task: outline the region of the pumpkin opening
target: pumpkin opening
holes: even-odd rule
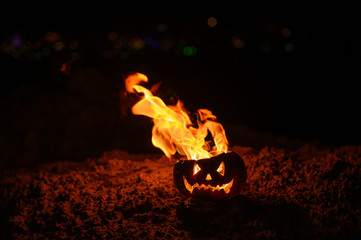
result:
[[[197,182],[193,185],[189,184],[184,175],[183,178],[184,184],[187,190],[191,193],[193,193],[193,190],[202,190],[206,191],[209,190],[213,192],[216,191],[224,191],[227,195],[233,185],[233,178],[229,183],[215,186],[202,184],[200,186]]]

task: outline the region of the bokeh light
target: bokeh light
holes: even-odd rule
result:
[[[270,53],[272,50],[272,48],[271,43],[267,42],[265,42],[261,45],[261,49],[266,53]]]
[[[51,51],[48,47],[44,47],[41,51],[42,56],[46,57],[50,56],[51,52]]]
[[[128,43],[129,47],[136,50],[139,50],[143,48],[145,44],[144,40],[138,37],[133,37],[135,38],[130,39]]]
[[[129,53],[126,51],[122,51],[120,54],[120,58],[123,60],[125,60],[129,57]]]
[[[119,35],[115,32],[112,32],[108,34],[108,40],[113,42],[117,40],[118,36]]]
[[[159,49],[160,45],[161,44],[157,41],[153,41],[151,44],[151,48],[154,49]]]
[[[176,40],[170,37],[169,37],[162,39],[160,43],[160,49],[164,51],[169,51],[174,48],[176,44]],[[181,45],[180,43],[178,47],[181,47],[183,50],[183,47],[187,44],[183,42],[182,43]]]
[[[56,51],[60,51],[64,49],[64,43],[60,41],[59,41],[54,44],[54,48]]]
[[[152,36],[148,36],[144,37],[144,40],[145,44],[149,45],[152,49],[159,49],[160,45],[159,41],[155,40],[154,40]]]
[[[183,54],[186,56],[192,56],[196,55],[197,51],[197,48],[194,46],[187,46],[183,48]]]
[[[59,40],[60,36],[58,33],[54,32],[47,32],[44,37],[46,41],[51,42],[55,42]]]
[[[72,51],[71,56],[74,58],[78,58],[79,56],[79,51]]]
[[[244,42],[245,41],[240,38],[235,36],[235,38],[234,36],[231,40],[233,47],[238,48],[243,48],[245,44]]]
[[[16,34],[17,35],[12,36],[11,43],[12,47],[17,48],[21,47],[22,43],[22,39],[21,36]]]
[[[289,53],[293,52],[295,48],[294,44],[290,43],[286,43],[284,48],[286,52],[287,51]]]
[[[161,33],[162,33],[166,32],[168,27],[167,26],[165,23],[159,23],[158,25],[157,23],[156,30]]]
[[[286,27],[282,29],[282,36],[287,38],[291,36],[291,30],[288,28]]]
[[[73,40],[69,42],[69,48],[72,50],[74,50],[78,48],[79,44],[77,40]]]
[[[11,53],[12,57],[15,59],[19,58],[22,54],[23,52],[22,51],[18,49],[14,49]]]
[[[210,17],[209,19],[208,17],[207,23],[209,27],[215,27],[216,26],[218,22],[216,18],[214,17]]]
[[[113,47],[116,51],[117,50],[121,49],[122,45],[123,47],[123,42],[119,39],[115,41]]]

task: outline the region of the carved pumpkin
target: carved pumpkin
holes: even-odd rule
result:
[[[239,194],[243,188],[245,184],[247,176],[246,168],[242,158],[232,151],[228,153],[224,153],[217,156],[206,159],[194,160],[181,160],[176,163],[174,167],[173,176],[175,185],[180,192],[187,196],[215,200],[220,200],[233,197]]]

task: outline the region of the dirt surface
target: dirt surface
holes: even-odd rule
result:
[[[1,239],[186,239],[361,239],[361,147],[341,147],[336,149],[319,150],[309,146],[305,146],[294,151],[267,147],[259,151],[249,148],[236,147],[232,149],[244,159],[248,172],[247,186],[242,194],[226,202],[211,202],[183,197],[173,186],[172,173],[174,163],[163,157],[151,155],[131,155],[123,151],[113,151],[104,153],[100,159],[89,159],[81,163],[67,162],[58,162],[40,166],[32,170],[27,169],[4,172],[1,177],[0,191],[1,215]]]

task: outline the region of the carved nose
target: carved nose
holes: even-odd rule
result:
[[[206,177],[206,180],[212,180],[212,179],[209,173],[208,173]]]

